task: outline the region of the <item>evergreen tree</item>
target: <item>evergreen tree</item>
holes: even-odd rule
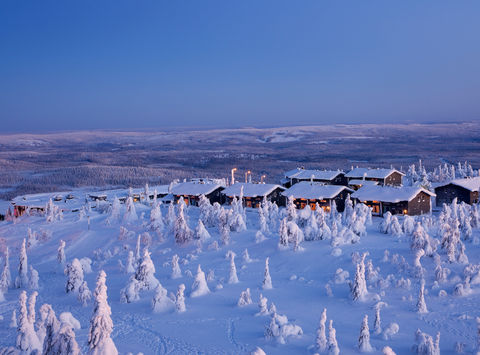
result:
[[[373,351],[373,349],[370,343],[370,335],[368,323],[368,317],[369,316],[365,315],[362,322],[359,338],[359,343],[358,345],[360,352],[369,352]]]
[[[185,286],[184,284],[180,284],[177,291],[175,304],[176,312],[178,313],[182,313],[186,311],[185,300],[184,292],[185,290]]]
[[[28,285],[28,262],[26,250],[26,241],[27,240],[23,239],[19,257],[19,264],[18,271],[19,275],[17,277],[15,281],[15,284],[17,288],[27,287]]]
[[[27,309],[27,295],[25,291],[22,291],[19,297],[19,315],[17,333],[16,344],[16,348],[27,354],[29,354],[34,351],[41,351],[41,345],[37,335],[34,329],[34,324],[29,316]],[[34,313],[32,317],[35,317]]]
[[[424,297],[424,291],[425,281],[422,279],[421,285],[418,298],[417,304],[416,309],[417,307],[417,313],[423,314],[428,313],[428,311]]]
[[[171,275],[172,279],[176,279],[182,277],[182,273],[179,264],[179,258],[177,254],[176,254],[172,256],[172,273]]]
[[[241,292],[240,297],[237,303],[238,306],[241,307],[252,304],[251,293],[250,295],[250,290],[248,287],[246,290]]]
[[[65,241],[64,240],[60,240],[58,249],[57,250],[57,259],[58,263],[62,265],[62,267],[64,267],[66,262],[65,252],[64,249],[66,245]]]
[[[89,289],[86,281],[83,281],[80,287],[79,286],[78,294],[77,298],[82,305],[83,307],[87,306],[91,299],[92,295],[90,290]]]
[[[228,283],[231,284],[235,284],[239,282],[237,275],[236,267],[235,262],[235,253],[231,251],[229,251],[228,255],[230,262],[230,271]]]
[[[197,270],[197,274],[196,274],[194,282],[192,286],[192,291],[190,295],[192,297],[197,297],[205,295],[210,293],[205,276],[205,274],[202,270],[200,265],[199,263]]]
[[[319,326],[316,333],[316,348],[321,352],[325,352],[327,349],[326,325],[327,317],[327,312],[326,308],[324,308],[320,318]]]
[[[152,300],[152,308],[153,312],[157,313],[166,311],[171,309],[174,307],[174,303],[167,295],[167,290],[159,283],[156,289],[155,290],[155,294]]]
[[[340,351],[336,338],[336,331],[334,327],[333,326],[333,322],[331,319],[329,322],[328,347],[329,353],[331,355],[339,355]]]
[[[264,278],[262,285],[262,288],[265,289],[272,289],[273,287],[271,278],[269,270],[269,257],[267,257],[265,261],[265,265]]]
[[[80,262],[77,258],[74,258],[71,263],[67,264],[66,268],[65,268],[64,272],[67,277],[67,281],[65,289],[67,293],[73,292],[77,292],[82,284],[84,279],[84,275],[82,266]]]

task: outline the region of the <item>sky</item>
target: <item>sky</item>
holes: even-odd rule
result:
[[[304,0],[300,1],[270,0],[190,0],[163,1],[159,0],[56,0],[2,0],[0,6],[0,132],[91,129],[160,129],[170,127],[225,127],[297,125],[310,124],[470,121],[480,119],[480,0],[406,0],[396,1],[374,0]]]

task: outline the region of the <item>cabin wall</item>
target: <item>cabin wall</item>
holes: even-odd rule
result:
[[[402,177],[403,177],[400,173],[396,172],[394,172],[384,179],[384,184],[386,185],[397,186],[401,186],[402,184]]]
[[[459,186],[452,184],[447,185],[438,187],[434,190],[437,196],[436,199],[436,205],[440,207],[445,203],[450,204],[456,197],[458,203],[463,202],[470,204],[475,200],[470,191]],[[478,201],[478,192],[476,198]]]
[[[408,202],[408,214],[411,215],[419,215],[423,214],[428,213],[431,211],[431,199],[430,195],[429,195],[424,192],[420,192],[417,196],[415,196],[412,200]]]

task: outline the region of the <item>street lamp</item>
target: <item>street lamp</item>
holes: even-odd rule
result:
[[[236,170],[237,172],[237,168],[233,168],[231,171],[231,184],[233,185],[235,183],[235,179],[234,174]]]
[[[266,175],[262,175],[261,178],[261,183],[264,183],[264,178],[265,180]]]
[[[251,178],[251,171],[250,170],[246,172],[245,173],[245,183],[249,182],[248,181],[248,177],[249,173]]]

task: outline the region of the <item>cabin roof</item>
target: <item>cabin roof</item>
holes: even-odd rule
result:
[[[363,178],[364,176],[368,178],[375,178],[382,179],[386,178],[393,173],[396,172],[404,176],[405,174],[397,170],[392,168],[388,169],[384,168],[378,168],[374,169],[370,168],[361,168],[357,167],[347,173],[345,176],[349,178]]]
[[[242,183],[235,183],[235,184],[227,187],[222,193],[228,196],[240,196],[243,187],[243,195],[247,197],[263,197],[268,195],[278,188],[284,190],[285,188],[279,185],[275,184],[264,184]]]
[[[171,193],[174,195],[183,195],[194,196],[207,195],[213,192],[219,188],[224,188],[222,185],[213,183],[208,183],[186,182],[182,182],[175,185],[171,188]]]
[[[376,185],[379,183],[376,181],[369,180],[357,179],[353,179],[349,181],[349,185],[354,185],[369,186]]]
[[[470,178],[456,179],[436,186],[436,188],[449,185],[449,184],[453,184],[454,185],[459,186],[469,191],[474,192],[480,191],[480,177],[474,177]]]
[[[295,178],[298,179],[311,179],[311,178],[319,180],[327,180],[329,181],[335,179],[339,175],[344,173],[339,170],[310,170],[301,168],[297,168],[292,170],[285,173],[285,177],[289,179]]]
[[[402,187],[382,186],[373,185],[369,186],[364,186],[352,194],[352,198],[355,198],[361,201],[378,201],[395,203],[403,201],[411,201],[415,197],[421,192],[424,192],[430,196],[435,196],[435,194],[423,188],[419,187],[410,186],[406,187]]]
[[[326,185],[318,183],[312,183],[308,181],[303,181],[294,185],[282,193],[285,197],[293,196],[294,198],[315,199],[330,199],[335,197],[344,190],[351,192],[353,192],[353,190],[345,186],[339,185]]]

